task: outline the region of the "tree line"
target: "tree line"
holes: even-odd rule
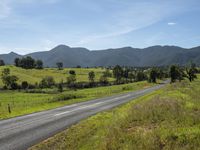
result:
[[[70,70],[66,76],[66,82],[60,80],[60,83],[56,83],[53,77],[49,76],[45,77],[38,83],[32,85],[26,81],[23,81],[19,86],[18,81],[19,80],[17,76],[11,75],[9,68],[5,68],[2,72],[1,77],[5,89],[23,89],[48,88],[57,87],[59,91],[63,91],[64,86],[72,89],[83,88],[87,88],[101,86],[105,86],[117,84],[122,84],[135,82],[142,81],[146,81],[150,82],[155,83],[160,80],[167,78],[171,78],[171,83],[178,81],[182,81],[185,77],[191,82],[197,78],[196,74],[200,72],[199,71],[194,63],[190,63],[190,65],[183,67],[177,65],[173,65],[169,67],[150,67],[152,68],[144,67],[139,67],[135,68],[131,67],[124,67],[117,65],[114,67],[107,68],[102,74],[98,80],[95,80],[96,76],[94,71],[90,71],[88,74],[88,82],[77,82],[77,78],[75,70]],[[32,69],[34,68],[39,69],[43,69],[43,62],[40,60],[35,60],[29,56],[22,59],[16,58],[15,61],[15,66],[20,67],[27,69]],[[60,61],[57,65],[59,70],[63,69],[63,65]],[[111,77],[115,78],[115,81],[108,81]]]
[[[16,58],[14,61],[14,63],[16,67],[20,67],[26,69],[35,69],[33,68],[38,69],[43,69],[43,61],[41,60],[36,60],[29,56],[25,57],[24,57],[20,59],[21,58]]]

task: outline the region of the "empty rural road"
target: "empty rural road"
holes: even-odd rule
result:
[[[65,129],[71,125],[76,123],[83,119],[102,111],[107,110],[125,103],[156,90],[162,88],[168,82],[149,88],[138,91],[118,95],[105,98],[102,98],[85,102],[75,104],[55,109],[36,113],[28,115],[0,121],[0,150],[21,150],[26,149],[41,141],[46,139],[61,131]]]

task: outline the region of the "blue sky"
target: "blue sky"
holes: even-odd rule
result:
[[[200,0],[0,0],[0,53],[8,53],[12,51],[22,54],[38,51],[50,50],[52,48],[60,44],[64,44],[74,47],[85,47],[94,50],[129,46],[142,48],[154,45],[175,45],[187,48],[198,46],[200,45]]]

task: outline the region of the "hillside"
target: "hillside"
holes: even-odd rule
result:
[[[41,70],[35,69],[28,70],[13,66],[0,66],[0,71],[1,73],[4,68],[9,68],[12,75],[16,75],[19,79],[19,83],[21,84],[21,82],[26,81],[27,81],[32,84],[38,83],[46,76],[52,76],[58,84],[62,79],[64,82],[66,81],[68,76],[69,76],[69,70],[71,70],[70,68],[66,68],[62,70],[60,70],[53,68],[46,68]],[[96,76],[95,79],[97,82],[105,69],[95,68],[73,68],[76,72],[78,82],[88,82],[88,74],[90,71],[94,71]],[[2,80],[0,80],[0,87],[3,86]],[[111,80],[113,80],[113,78],[108,79]]]
[[[72,48],[64,45],[60,45],[49,51],[37,52],[25,55],[26,56],[30,56],[34,58],[43,60],[45,66],[52,67],[56,67],[56,62],[63,62],[65,67],[74,67],[80,65],[83,67],[106,66],[113,66],[117,64],[127,66],[161,66],[174,64],[185,65],[192,61],[200,66],[200,47],[197,47],[189,49],[173,46],[154,46],[142,49],[127,47],[115,49],[99,50],[89,50],[85,48]],[[0,59],[2,59],[8,64],[13,64],[14,59],[17,57],[24,57],[19,55],[12,52],[8,54],[0,55]]]

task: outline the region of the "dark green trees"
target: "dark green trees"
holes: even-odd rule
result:
[[[67,84],[71,87],[73,87],[76,81],[76,72],[74,70],[70,70],[69,72],[69,76],[67,78]]]
[[[36,67],[34,68],[39,69],[43,69],[43,62],[41,60],[37,60],[36,63]]]
[[[119,84],[120,83],[123,76],[123,69],[118,65],[114,67],[113,71],[113,75],[116,79],[116,83]]]
[[[186,76],[189,80],[191,82],[196,78],[197,78],[196,74],[198,71],[195,64],[193,63],[191,63],[189,67],[186,68],[186,71],[187,75]]]
[[[25,69],[35,69],[33,68],[39,69],[43,69],[43,62],[40,60],[36,60],[29,56],[25,57],[21,58],[23,59],[18,58],[17,57],[14,61],[16,67],[21,67]]]
[[[17,82],[18,78],[16,76],[12,75],[10,75],[10,69],[8,68],[6,68],[2,71],[1,78],[5,88],[16,89],[18,88]]]
[[[4,66],[5,64],[4,60],[1,60],[0,58],[0,66]]]
[[[95,75],[94,71],[92,71],[88,73],[88,78],[90,82],[90,83],[94,83]]]
[[[56,64],[58,69],[61,70],[63,69],[63,63],[61,62],[57,62]]]
[[[54,78],[50,76],[47,76],[45,77],[41,80],[39,85],[41,89],[42,88],[51,88],[54,84],[55,86],[55,82]]]
[[[150,71],[149,80],[149,82],[156,83],[156,81],[158,77],[158,70],[156,68],[152,68]]]
[[[175,82],[177,80],[181,81],[182,80],[183,80],[185,76],[184,70],[185,69],[178,66],[174,65],[173,64],[170,68],[169,74],[171,79],[171,83]]]

